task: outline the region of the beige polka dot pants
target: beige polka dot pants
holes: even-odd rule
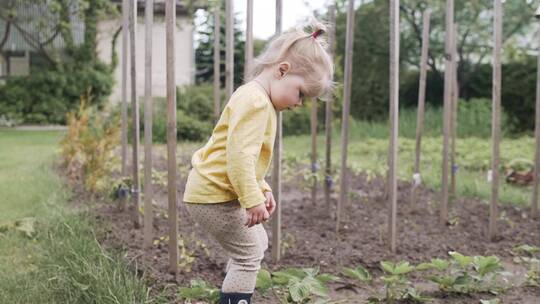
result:
[[[241,208],[238,200],[225,203],[207,204],[200,204],[186,203],[187,209],[191,216],[209,233],[216,239],[223,248],[229,259],[227,267],[227,273],[222,285],[221,291],[225,293],[253,293],[255,287],[257,274],[266,249],[268,248],[268,237],[262,223],[249,228],[245,224],[247,220],[245,209]]]

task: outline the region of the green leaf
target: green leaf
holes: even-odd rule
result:
[[[317,276],[316,275],[316,279],[323,283],[326,283],[332,281],[336,281],[340,280],[340,278],[336,276],[329,274],[321,274]]]
[[[203,297],[204,295],[204,290],[201,288],[197,287],[193,288],[187,287],[181,287],[179,292],[179,296],[183,299],[199,299]]]
[[[296,268],[288,268],[286,269],[279,272],[281,272],[285,275],[289,276],[290,277],[295,277],[299,279],[303,279],[307,274],[304,270]]]
[[[469,256],[465,256],[455,251],[450,251],[449,254],[462,268],[466,268],[469,264],[470,265],[473,260],[473,258]]]
[[[413,302],[422,303],[430,300],[431,298],[424,296],[417,290],[414,288],[408,288],[406,293],[405,296],[406,299],[411,299]]]
[[[427,276],[426,279],[427,279],[438,284],[438,285],[444,289],[452,288],[454,286],[455,282],[455,278],[445,275],[443,276]]]
[[[289,293],[291,297],[292,300],[296,303],[300,302],[306,299],[309,295],[309,291],[308,287],[304,285],[300,282],[291,282],[293,283],[289,285]]]
[[[272,278],[273,283],[280,285],[285,285],[289,283],[290,278],[291,277],[281,272],[274,272]]]
[[[372,276],[370,274],[366,269],[361,266],[359,266],[355,269],[349,268],[346,267],[342,269],[342,274],[346,276],[351,278],[356,279],[362,282],[369,282],[372,280]]]
[[[216,302],[219,298],[219,289],[212,286],[203,280],[201,279],[194,279],[190,281],[190,287],[181,287],[178,294],[181,299],[192,300],[209,300],[212,302]]]
[[[296,279],[298,281],[306,277],[307,273],[304,271],[300,269],[296,268],[287,268],[287,269],[280,271],[275,272],[274,271],[272,280],[273,278],[274,283],[281,285],[285,285],[289,283],[292,279]]]
[[[433,259],[431,259],[431,264],[433,267],[434,268],[440,271],[445,271],[450,266],[450,262],[449,261],[437,258]]]
[[[400,282],[400,277],[396,275],[392,275],[390,276],[384,276],[380,277],[381,280],[387,284],[395,284]]]
[[[465,274],[464,275],[458,276],[455,280],[454,284],[457,285],[468,285],[471,281],[471,277],[469,275]]]
[[[401,262],[396,265],[394,270],[394,274],[398,274],[399,275],[408,273],[414,270],[414,267],[409,264],[409,262],[403,261],[405,262]]]
[[[381,269],[385,272],[389,274],[393,274],[394,273],[395,265],[391,262],[385,261],[381,261],[380,263]]]
[[[415,267],[417,269],[415,270],[423,271],[428,270],[433,268],[433,265],[430,263],[422,263],[420,264]]]
[[[489,273],[495,272],[500,269],[502,268],[501,262],[500,261],[498,257],[494,256],[490,256],[486,257],[482,256],[475,256],[473,259],[473,265],[475,269],[478,273],[482,277]]]
[[[314,294],[321,297],[327,297],[329,292],[327,287],[319,281],[311,277],[306,277],[301,283],[306,286],[307,286],[308,289],[310,294]]]
[[[313,277],[315,277],[319,272],[319,268],[317,267],[315,268],[305,268],[301,270],[308,276]]]
[[[262,292],[266,291],[267,290],[273,286],[271,275],[269,271],[265,269],[262,269],[258,272],[256,284],[256,288]]]

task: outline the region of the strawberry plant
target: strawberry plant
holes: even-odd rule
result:
[[[190,287],[181,287],[178,294],[178,297],[183,300],[191,301],[193,300],[198,301],[202,300],[213,304],[218,302],[220,293],[219,289],[213,286],[201,279],[195,279],[190,281]]]
[[[452,292],[469,294],[475,292],[485,292],[483,291],[497,292],[501,289],[497,284],[497,278],[502,267],[499,259],[494,256],[476,256],[472,257],[463,255],[457,252],[448,252],[452,260],[433,259],[428,263],[422,263],[415,268],[422,271],[432,270],[432,273],[427,275],[426,279],[437,284],[442,292]]]
[[[293,268],[289,268],[284,270],[271,273],[267,270],[261,269],[258,274],[256,287],[263,294],[272,290],[281,303],[333,303],[329,297],[328,293],[328,289],[325,284],[339,279],[338,277],[328,274],[319,274],[319,268],[307,268],[301,269]]]

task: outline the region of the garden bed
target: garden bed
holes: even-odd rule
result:
[[[523,244],[540,246],[540,221],[531,219],[528,209],[521,210],[511,206],[500,206],[500,239],[489,243],[487,235],[489,207],[487,203],[476,199],[460,198],[455,201],[449,212],[449,226],[443,227],[439,226],[438,193],[420,187],[417,209],[412,209],[408,198],[412,186],[408,183],[399,182],[397,254],[389,253],[387,241],[387,203],[384,197],[384,180],[380,178],[369,179],[363,175],[352,176],[350,202],[344,209],[340,234],[336,236],[334,215],[337,195],[333,193],[330,207],[324,204],[322,189],[318,192],[319,201],[314,205],[311,200],[311,193],[300,176],[292,177],[283,185],[282,212],[282,229],[284,253],[281,261],[274,263],[271,258],[271,244],[262,266],[271,271],[292,267],[319,267],[321,272],[341,276],[342,267],[363,266],[375,275],[381,274],[379,265],[381,261],[408,261],[415,266],[436,257],[448,258],[448,251],[456,251],[466,255],[495,255],[499,257],[506,270],[524,275],[526,268],[513,262],[514,256],[513,248]],[[95,215],[108,226],[108,232],[102,242],[105,246],[125,250],[127,259],[133,262],[140,273],[145,275],[156,293],[172,283],[167,293],[172,297],[178,292],[178,286],[188,286],[191,279],[200,278],[218,287],[223,279],[226,257],[220,255],[221,250],[188,215],[182,203],[178,205],[180,238],[184,245],[180,247],[182,270],[176,278],[168,273],[167,210],[167,195],[164,183],[155,182],[156,216],[154,222],[156,236],[153,248],[148,255],[142,248],[142,229],[134,230],[128,213],[119,211],[117,202],[106,201],[95,209]],[[434,283],[422,283],[417,275],[411,275],[415,286],[434,298],[430,303],[479,303],[479,299],[494,298],[489,294],[478,294],[466,295],[451,293],[440,293]],[[343,281],[330,283],[332,299],[346,299],[344,303],[362,303],[371,294],[361,285]],[[497,297],[504,303],[538,303],[540,299],[540,287],[516,287]],[[166,170],[166,160],[163,153],[156,152],[154,166],[158,173]],[[279,303],[274,294],[269,293],[264,297],[257,293],[253,303]],[[183,193],[187,167],[179,175],[179,194]],[[190,151],[184,151],[183,163],[189,163]],[[266,224],[267,231],[271,241],[271,224]]]

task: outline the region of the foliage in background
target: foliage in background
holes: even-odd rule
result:
[[[388,30],[388,1],[374,0],[363,4],[356,10],[356,19],[353,66],[362,68],[353,68],[353,83],[351,103],[351,114],[355,119],[382,120],[388,118],[388,51],[389,47]],[[529,44],[531,28],[535,23],[532,15],[539,1],[506,1],[505,5],[504,28],[503,38],[505,51],[505,57],[503,61],[503,105],[510,118],[511,130],[517,132],[532,129],[533,114],[530,109],[534,108],[535,94],[535,73],[536,65],[533,58],[529,58],[525,55],[532,48]],[[429,64],[427,83],[426,102],[434,106],[442,105],[444,85],[444,17],[445,5],[443,1],[431,0],[406,0],[401,2],[400,9],[402,20],[401,49],[401,74],[400,103],[407,107],[416,107],[418,91],[418,73],[422,24],[422,12],[428,7],[432,9],[430,41]],[[457,1],[455,17],[458,27],[458,55],[459,59],[458,78],[461,97],[468,101],[472,98],[484,98],[491,99],[491,89],[492,70],[490,65],[492,30],[492,1],[488,0]],[[337,29],[337,66],[342,66],[345,43],[346,1],[338,0]]]
[[[80,95],[90,89],[93,95],[92,104],[102,107],[112,90],[113,78],[107,66],[102,64],[97,64],[93,66],[89,65],[78,66],[74,65],[65,65],[57,70],[43,69],[33,70],[31,76],[21,76],[8,78],[5,85],[0,86],[0,115],[16,123],[33,123],[40,124],[47,123],[62,124],[66,123],[66,114],[77,107]]]
[[[120,132],[119,117],[117,111],[110,114],[96,111],[96,108],[87,106],[89,97],[82,95],[78,112],[72,112],[68,114],[68,132],[60,144],[65,166],[66,166],[69,177],[73,179],[83,178],[86,189],[92,192],[104,191],[107,187],[114,160],[113,150],[119,145]]]
[[[212,85],[202,85],[200,86],[189,86],[177,88],[177,138],[182,141],[202,141],[207,139],[210,135],[214,126],[213,111]],[[167,139],[167,102],[166,98],[153,98],[153,142],[165,143]],[[143,120],[141,118],[141,134],[143,134],[144,126]],[[140,117],[144,117],[144,105],[140,109],[141,112]],[[133,130],[130,125],[129,131]],[[129,138],[131,141],[131,134]]]
[[[213,66],[214,42],[214,19],[213,11],[206,10],[203,17],[205,20],[198,33],[199,37],[198,41],[198,45],[195,51],[196,77],[197,84],[213,81],[213,76],[214,70]],[[242,38],[244,29],[241,28],[241,20],[235,16],[234,21],[234,85],[235,89],[242,84],[244,80],[244,56],[245,40]],[[225,32],[226,26],[225,1],[220,1],[220,82],[224,87],[225,81],[225,65],[226,37]],[[222,99],[222,103],[227,101]]]
[[[215,124],[213,113],[213,86],[205,83],[204,85],[177,87],[177,135],[179,140],[186,141],[205,141],[210,136]],[[310,113],[311,102],[308,101],[300,108],[293,111],[285,111],[283,117],[284,135],[291,135],[308,134],[310,131]],[[167,119],[167,102],[165,98],[154,98],[153,109],[153,141],[162,143],[166,143]],[[325,103],[321,101],[317,101],[319,107],[318,111],[319,123],[318,127],[320,131],[324,130],[324,109]],[[140,118],[144,117],[144,107],[141,107],[141,111]],[[141,119],[141,134],[143,134],[144,124]],[[221,91],[222,101],[225,95],[223,91]]]
[[[51,123],[64,124],[66,114],[70,111],[76,109],[79,96],[89,89],[94,93],[93,104],[102,105],[112,89],[113,81],[112,72],[117,61],[113,60],[110,66],[100,62],[97,56],[97,21],[104,15],[117,13],[114,6],[109,0],[55,0],[51,1],[7,0],[0,4],[0,18],[5,26],[1,37],[8,35],[19,35],[25,42],[33,47],[30,74],[26,76],[9,77],[4,85],[0,85],[0,116],[12,123]],[[77,46],[75,36],[81,30],[74,24],[75,16],[79,17],[84,23],[83,42]],[[40,14],[36,16],[30,15],[30,7],[39,8]],[[63,47],[56,47],[52,42],[60,36]],[[5,56],[7,46],[0,43],[0,55]],[[25,31],[26,22],[34,25],[32,32]]]

